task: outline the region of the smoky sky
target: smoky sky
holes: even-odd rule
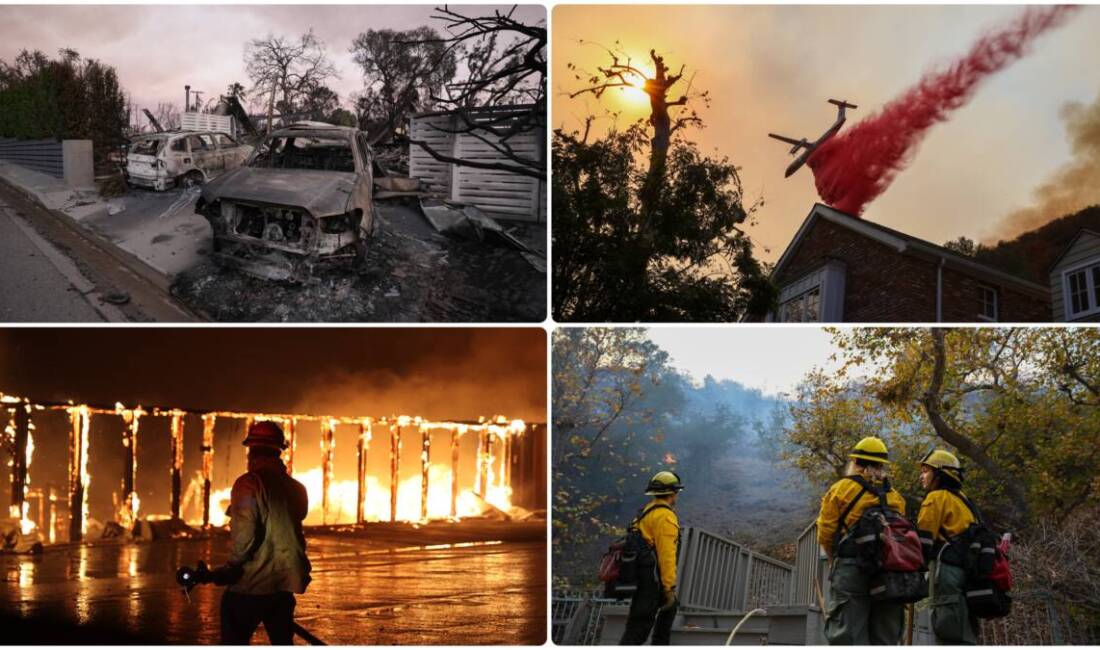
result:
[[[53,57],[62,48],[72,48],[86,58],[97,59],[116,68],[122,86],[138,107],[155,108],[158,102],[174,102],[178,108],[183,104],[185,83],[203,94],[203,101],[216,97],[235,81],[250,87],[243,58],[246,42],[272,34],[295,38],[311,29],[322,42],[340,77],[327,82],[347,107],[350,94],[363,88],[361,73],[348,50],[355,36],[370,29],[406,30],[425,25],[444,31],[445,24],[432,18],[435,5],[151,5],[11,6],[0,6],[0,60],[11,62],[22,49],[39,50]],[[546,11],[542,6],[518,6],[512,16],[529,25],[546,21]],[[463,5],[450,8],[468,16],[490,15],[495,11],[509,12],[511,5]]]
[[[588,73],[610,61],[603,47],[620,47],[647,71],[651,66],[647,54],[653,47],[676,72],[682,64],[691,93],[709,92],[710,106],[695,102],[706,128],[689,128],[681,132],[707,155],[738,164],[747,203],[764,200],[748,230],[762,259],[774,263],[818,199],[812,174],[805,168],[785,180],[790,148],[767,137],[768,133],[815,139],[833,122],[837,110],[825,102],[829,98],[846,99],[860,108],[850,112],[847,128],[874,112],[917,82],[925,71],[948,64],[967,52],[979,35],[1004,24],[1024,8],[992,5],[725,6],[719,5],[558,5],[553,9],[552,126],[581,131],[585,115],[602,116],[592,126],[593,137],[616,124],[621,129],[648,113],[644,94],[614,91],[597,100],[586,94],[571,100],[568,95],[584,86],[585,75],[567,67],[569,63]],[[972,100],[930,131],[906,168],[864,214],[864,218],[939,244],[963,236],[987,242],[1054,216],[1051,212],[1080,209],[1097,200],[1094,103],[1100,88],[1100,8],[1088,5],[1064,25],[1040,37],[1024,57],[982,84]],[[618,111],[618,118],[604,117],[605,110]],[[673,94],[689,89],[683,82]]]
[[[356,416],[418,415],[433,419],[469,420],[497,415],[544,423],[546,399],[546,333],[540,328],[487,329],[277,328],[16,328],[0,330],[0,391],[44,401],[65,401],[186,408]]]

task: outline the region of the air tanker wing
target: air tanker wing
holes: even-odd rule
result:
[[[833,124],[816,140],[812,144],[805,138],[798,140],[777,134],[769,133],[769,137],[793,145],[789,153],[793,156],[802,149],[806,149],[788,167],[785,172],[785,176],[789,177],[805,164],[814,150],[823,143],[836,135],[847,119],[845,113],[847,108],[858,108],[845,100],[827,99],[828,102],[838,107],[837,117]]]
[[[795,145],[800,147],[808,145],[807,139],[796,139],[777,134],[769,133],[768,136],[774,139],[782,141],[790,144]]]

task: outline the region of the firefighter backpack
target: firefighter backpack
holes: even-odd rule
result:
[[[838,551],[843,547],[842,556],[858,558],[860,567],[871,576],[870,595],[874,601],[903,604],[916,602],[927,597],[928,589],[922,547],[916,526],[903,515],[887,505],[886,496],[890,488],[887,482],[880,491],[860,476],[849,476],[862,488],[841,515],[837,533],[839,540],[834,546]],[[845,519],[865,492],[870,492],[878,497],[880,503],[865,510],[852,528],[848,530]],[[842,530],[847,532],[840,538]]]
[[[599,578],[604,585],[605,597],[619,599],[630,599],[636,593],[640,576],[645,571],[652,571],[656,565],[656,552],[644,539],[638,527],[641,521],[652,512],[662,508],[671,510],[670,505],[658,504],[648,510],[642,509],[632,521],[625,536],[612,542],[602,557],[599,572]]]
[[[969,611],[979,618],[989,619],[1007,616],[1011,610],[1012,571],[1007,556],[1009,538],[999,536],[989,528],[981,514],[969,500],[958,491],[950,490],[967,506],[975,520],[964,532],[950,540],[964,558],[966,575],[965,595]]]

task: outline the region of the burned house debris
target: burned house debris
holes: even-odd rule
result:
[[[374,227],[372,156],[365,135],[357,129],[306,122],[276,131],[264,139],[246,164],[206,186],[194,210],[208,219],[213,231],[215,260],[222,264],[239,267],[255,275],[278,280],[302,280],[310,276],[315,266],[337,262],[353,265],[363,260],[368,240]]]

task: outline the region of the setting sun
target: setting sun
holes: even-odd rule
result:
[[[624,103],[635,105],[644,105],[649,103],[649,96],[642,87],[641,84],[625,86],[620,88],[620,95]]]

